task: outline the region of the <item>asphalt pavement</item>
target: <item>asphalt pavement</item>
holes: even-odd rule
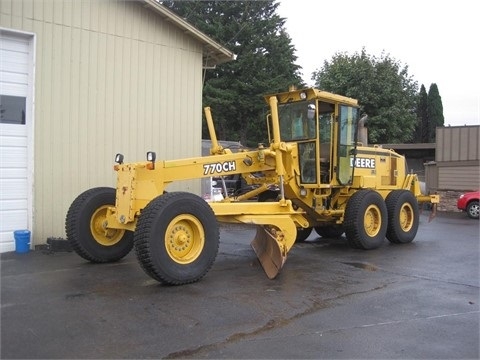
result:
[[[1,253],[1,359],[50,359],[142,359],[146,358],[275,359],[479,359],[479,222],[458,213],[440,213],[432,222],[428,223],[428,214],[422,214],[417,238],[412,244],[394,245],[387,241],[379,249],[368,251],[349,248],[345,239],[325,239],[312,233],[308,240],[293,247],[279,276],[272,281],[266,277],[250,245],[255,230],[244,226],[222,226],[220,252],[212,268],[200,282],[182,286],[164,286],[148,277],[137,262],[133,252],[118,263],[100,265],[90,264],[71,251],[32,251],[26,254]]]

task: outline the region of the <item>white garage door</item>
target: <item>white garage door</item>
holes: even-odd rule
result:
[[[30,156],[33,128],[31,112],[31,96],[33,63],[32,59],[33,39],[31,35],[14,33],[6,30],[0,30],[0,191],[0,252],[12,251],[15,247],[14,243],[13,230],[30,229],[31,223],[32,171],[30,170],[32,165]]]

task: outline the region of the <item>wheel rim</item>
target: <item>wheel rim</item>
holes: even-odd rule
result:
[[[187,264],[196,260],[201,253],[205,243],[205,233],[202,224],[195,216],[184,214],[176,217],[170,222],[165,235],[165,244],[167,252],[172,260],[180,264]]]
[[[107,204],[98,208],[94,213],[91,218],[90,225],[90,230],[92,235],[96,242],[104,246],[111,246],[119,242],[122,238],[126,230],[116,229],[107,229],[107,211],[109,207]]]
[[[406,232],[410,231],[413,226],[414,222],[414,211],[412,206],[408,203],[404,203],[401,208],[400,211],[399,218],[399,222],[401,229],[405,232]]]
[[[370,205],[365,211],[364,220],[364,227],[366,234],[370,237],[375,237],[379,233],[381,226],[381,212],[378,206],[374,205]]]
[[[474,217],[479,217],[480,211],[480,205],[472,205],[470,208],[470,214]]]

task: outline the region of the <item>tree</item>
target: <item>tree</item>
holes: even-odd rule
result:
[[[415,135],[415,143],[425,143],[429,142],[428,104],[428,96],[424,85],[422,83],[418,97],[417,112],[417,123]]]
[[[442,102],[437,85],[434,83],[430,85],[428,93],[427,103],[428,125],[428,138],[429,142],[436,142],[436,127],[440,127],[444,126],[444,122],[443,107]]]
[[[302,86],[300,67],[294,63],[297,58],[294,54],[295,49],[284,27],[285,19],[276,14],[278,3],[274,1],[175,1],[163,3],[200,30],[236,54],[236,60],[219,65],[214,69],[205,70],[203,97],[204,106],[211,106],[219,140],[240,140],[244,145],[256,146],[258,142],[267,140],[265,121],[266,104],[262,95],[269,93],[288,90],[289,85]],[[202,137],[208,138],[207,126],[204,126]]]
[[[383,52],[379,58],[366,53],[365,47],[361,52],[350,56],[346,53],[336,53],[330,62],[325,60],[322,68],[314,73],[312,77],[318,88],[357,99],[362,106],[362,110],[368,114],[369,141],[373,143],[401,143],[411,141],[414,137],[415,128],[417,120],[416,112],[416,105],[418,84],[408,75],[408,66],[403,66],[396,60]]]

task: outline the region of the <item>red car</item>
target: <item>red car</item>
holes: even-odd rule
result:
[[[458,198],[457,203],[457,208],[461,210],[466,212],[469,217],[473,219],[479,219],[480,209],[479,201],[480,197],[480,191],[476,191],[474,192],[468,192],[463,194]]]

